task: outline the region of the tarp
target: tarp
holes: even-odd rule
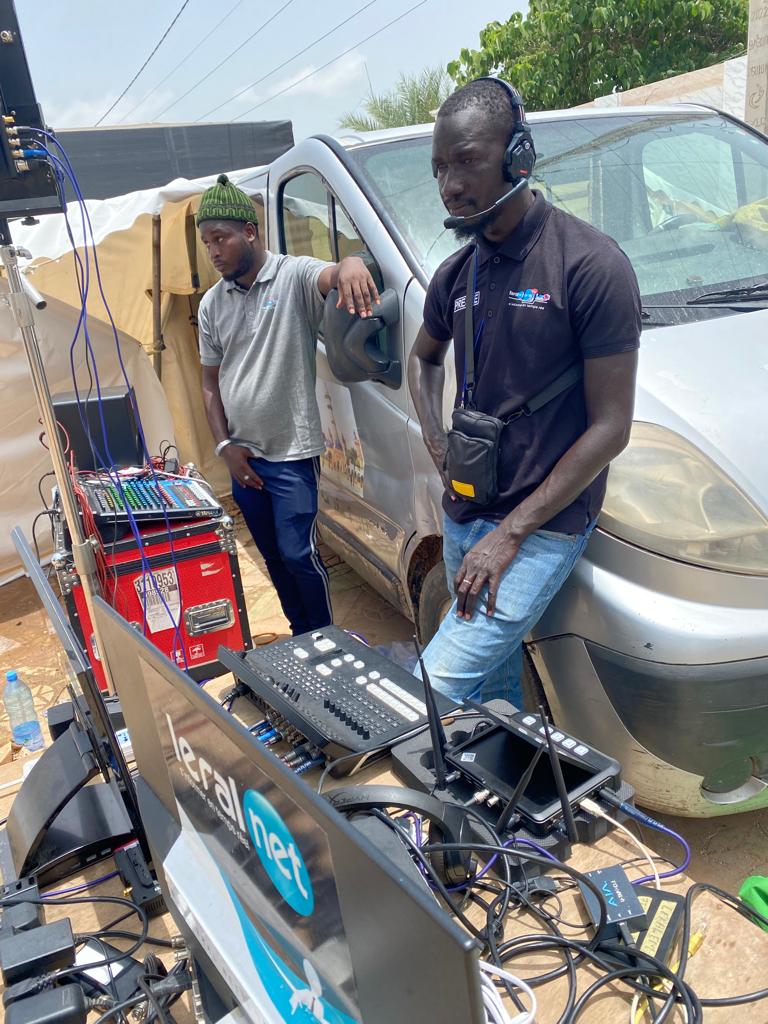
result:
[[[221,494],[229,490],[229,479],[220,460],[213,458],[213,443],[203,411],[195,319],[200,295],[218,279],[204,252],[192,222],[202,191],[216,180],[211,176],[194,180],[178,179],[166,186],[101,201],[87,201],[106,298],[121,337],[128,376],[135,388],[150,450],[157,452],[162,439],[174,441],[184,462],[193,461]],[[38,414],[21,340],[9,309],[0,308],[0,353],[3,359],[0,392],[4,413],[0,439],[1,465],[0,470],[0,584],[18,574],[18,560],[7,534],[18,523],[30,536],[33,516],[42,508],[36,482],[50,467],[50,460],[38,440]],[[26,269],[28,279],[49,299],[49,308],[35,315],[51,393],[73,390],[68,356],[80,306],[71,246],[63,215],[51,215],[32,228],[12,223],[14,242],[30,251],[32,258]],[[112,334],[92,266],[88,306],[91,331],[101,382],[105,387],[122,383]],[[149,356],[153,345],[152,310],[152,214],[161,215],[161,251],[162,331],[166,348],[162,354],[162,384],[156,379]],[[78,207],[70,207],[69,216],[76,242],[82,242],[83,230]],[[42,555],[51,548],[42,519],[38,527]],[[230,173],[236,184],[259,173],[257,168]],[[88,389],[88,374],[82,366],[77,381],[82,392]]]
[[[42,431],[29,368],[20,332],[7,305],[0,297],[0,407],[3,411],[0,433],[0,584],[20,574],[21,566],[9,535],[14,526],[20,525],[28,540],[32,539],[33,520],[43,507],[38,487],[49,505],[54,477],[41,478],[52,469],[51,461],[39,438]],[[134,386],[148,444],[156,450],[162,439],[172,439],[173,425],[161,386],[146,355],[136,340],[121,333],[119,337],[123,360],[129,379]],[[35,325],[49,388],[53,394],[73,389],[70,361],[70,348],[76,321],[72,308],[54,299],[44,311],[36,312]],[[105,387],[124,383],[111,330],[94,320],[90,333],[101,385]],[[48,519],[44,516],[38,520],[36,534],[43,559],[52,549]],[[83,397],[88,393],[89,381],[80,345],[76,350],[76,378]],[[0,291],[5,292],[8,285],[0,281]]]

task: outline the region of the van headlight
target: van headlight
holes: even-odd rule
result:
[[[611,465],[600,526],[608,532],[635,545],[675,559],[720,570],[768,576],[768,520],[725,473],[697,448],[677,433],[651,423],[637,422],[633,425],[629,446]]]

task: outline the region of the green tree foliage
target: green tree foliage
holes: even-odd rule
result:
[[[529,109],[554,109],[577,105],[614,91],[621,91],[708,66],[743,53],[746,49],[749,0],[531,0],[527,14],[514,13],[506,23],[492,22],[480,33],[480,50],[462,49],[459,59],[448,64],[448,72],[459,86],[476,77],[494,74],[511,81],[520,91]]]
[[[371,93],[363,105],[366,114],[350,111],[340,120],[340,127],[361,131],[370,131],[430,122],[434,120],[434,113],[444,100],[453,90],[453,84],[443,67],[431,67],[416,75],[402,75],[391,92],[377,94]]]

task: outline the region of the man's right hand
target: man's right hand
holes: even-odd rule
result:
[[[252,456],[249,449],[241,445],[229,444],[223,448],[221,454],[233,479],[242,486],[258,489],[263,489],[263,481],[250,465],[249,460]]]

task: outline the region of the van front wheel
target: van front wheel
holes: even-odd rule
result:
[[[453,599],[448,589],[446,580],[444,563],[440,561],[430,569],[423,581],[419,596],[418,613],[418,632],[421,644],[425,647],[437,631],[443,619],[450,609]]]

